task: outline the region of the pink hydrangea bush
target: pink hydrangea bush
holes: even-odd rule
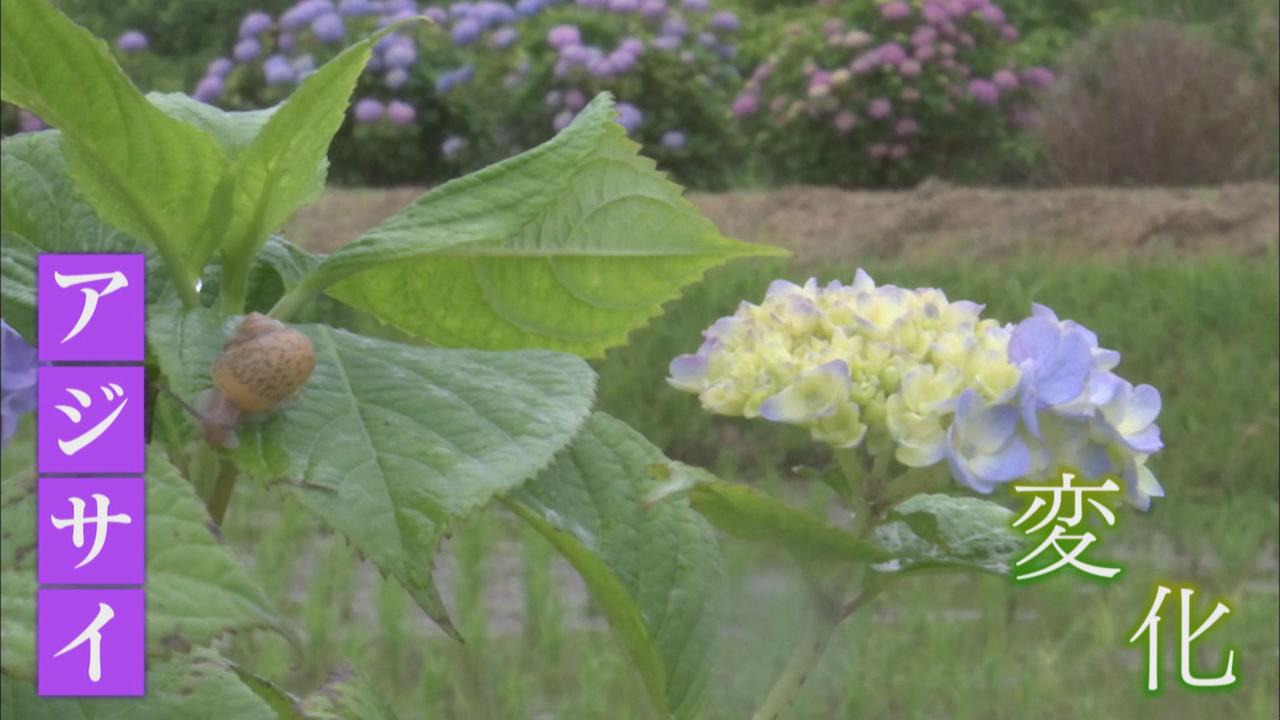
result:
[[[964,153],[984,152],[1016,129],[1036,123],[1031,102],[1033,94],[1053,82],[1053,72],[1043,67],[1020,67],[1015,61],[1020,35],[1012,20],[994,0],[892,0],[877,3],[847,2],[825,4],[826,12],[784,28],[774,51],[752,71],[729,110],[743,130],[752,133],[773,167],[782,167],[795,180],[856,185],[913,182],[931,174],[948,174],[947,165]]]

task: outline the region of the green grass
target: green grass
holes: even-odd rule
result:
[[[1065,576],[1024,588],[994,577],[923,577],[905,583],[845,623],[790,718],[1274,718],[1280,715],[1280,627],[1277,623],[1278,427],[1280,412],[1280,279],[1274,250],[1267,258],[1181,257],[1047,262],[1032,256],[991,264],[877,262],[867,268],[881,283],[940,286],[951,296],[987,303],[987,316],[1016,322],[1038,300],[1097,331],[1104,345],[1122,351],[1121,375],[1162,389],[1165,450],[1151,462],[1169,494],[1147,513],[1125,512],[1104,544],[1126,569],[1109,587]],[[598,617],[575,593],[564,593],[566,569],[546,544],[495,509],[456,531],[438,565],[467,646],[443,639],[397,586],[360,561],[340,538],[323,532],[301,511],[242,482],[225,533],[254,563],[255,573],[306,635],[300,655],[268,634],[234,639],[232,655],[298,692],[315,688],[342,661],[361,667],[407,718],[647,718],[643,690]],[[601,407],[631,423],[676,457],[710,467],[728,477],[786,491],[803,503],[824,504],[825,489],[796,481],[792,466],[824,461],[800,432],[704,415],[694,399],[664,385],[669,358],[697,347],[701,330],[744,298],[758,302],[771,278],[806,278],[807,272],[777,264],[744,263],[716,272],[599,365]],[[802,596],[785,563],[766,549],[725,540],[729,572],[727,618],[704,718],[747,718],[784,662]],[[1165,690],[1155,699],[1143,694],[1143,651],[1125,642],[1144,615],[1157,580],[1196,585],[1199,619],[1221,598],[1233,611],[1199,643],[1201,674],[1216,672],[1222,648],[1235,648],[1240,685],[1227,692],[1192,692],[1178,684],[1175,657],[1176,608],[1165,609]],[[816,272],[822,280],[851,277],[853,265]]]

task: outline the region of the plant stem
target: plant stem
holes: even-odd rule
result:
[[[208,505],[208,509],[215,525],[221,526],[231,499],[238,474],[236,466],[232,463],[219,459],[218,474]]]
[[[753,716],[753,720],[776,720],[790,703],[797,692],[804,684],[824,653],[836,627],[840,621],[840,617],[833,618],[825,613],[811,621],[805,635],[789,659],[782,673],[775,682],[762,704]]]
[[[299,286],[285,293],[270,310],[267,314],[272,318],[283,321],[288,319],[312,296],[312,291]]]
[[[189,274],[181,259],[176,256],[169,244],[165,242],[156,244],[185,310],[195,309],[201,306],[201,300],[193,279]]]
[[[243,314],[247,291],[249,265],[247,261],[229,259],[224,252],[221,283],[220,300],[220,306],[223,312],[232,315]]]

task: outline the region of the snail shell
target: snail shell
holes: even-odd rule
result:
[[[315,351],[312,343],[306,335],[262,314],[252,313],[244,318],[215,360],[212,369],[212,378],[217,389],[229,404],[243,413],[252,414],[269,412],[295,393],[310,377],[315,368]]]

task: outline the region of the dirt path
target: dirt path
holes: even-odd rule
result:
[[[1125,188],[1026,190],[961,188],[931,181],[914,190],[870,192],[811,187],[791,187],[769,191],[690,195],[691,199],[730,236],[785,245],[794,250],[801,262],[858,257],[906,257],[942,254],[984,258],[1017,254],[1029,249],[1072,257],[1107,252],[1220,251],[1260,256],[1280,235],[1280,189],[1273,183],[1255,183],[1196,189]],[[292,237],[317,251],[331,252],[419,196],[421,187],[383,190],[335,189],[293,221]]]

